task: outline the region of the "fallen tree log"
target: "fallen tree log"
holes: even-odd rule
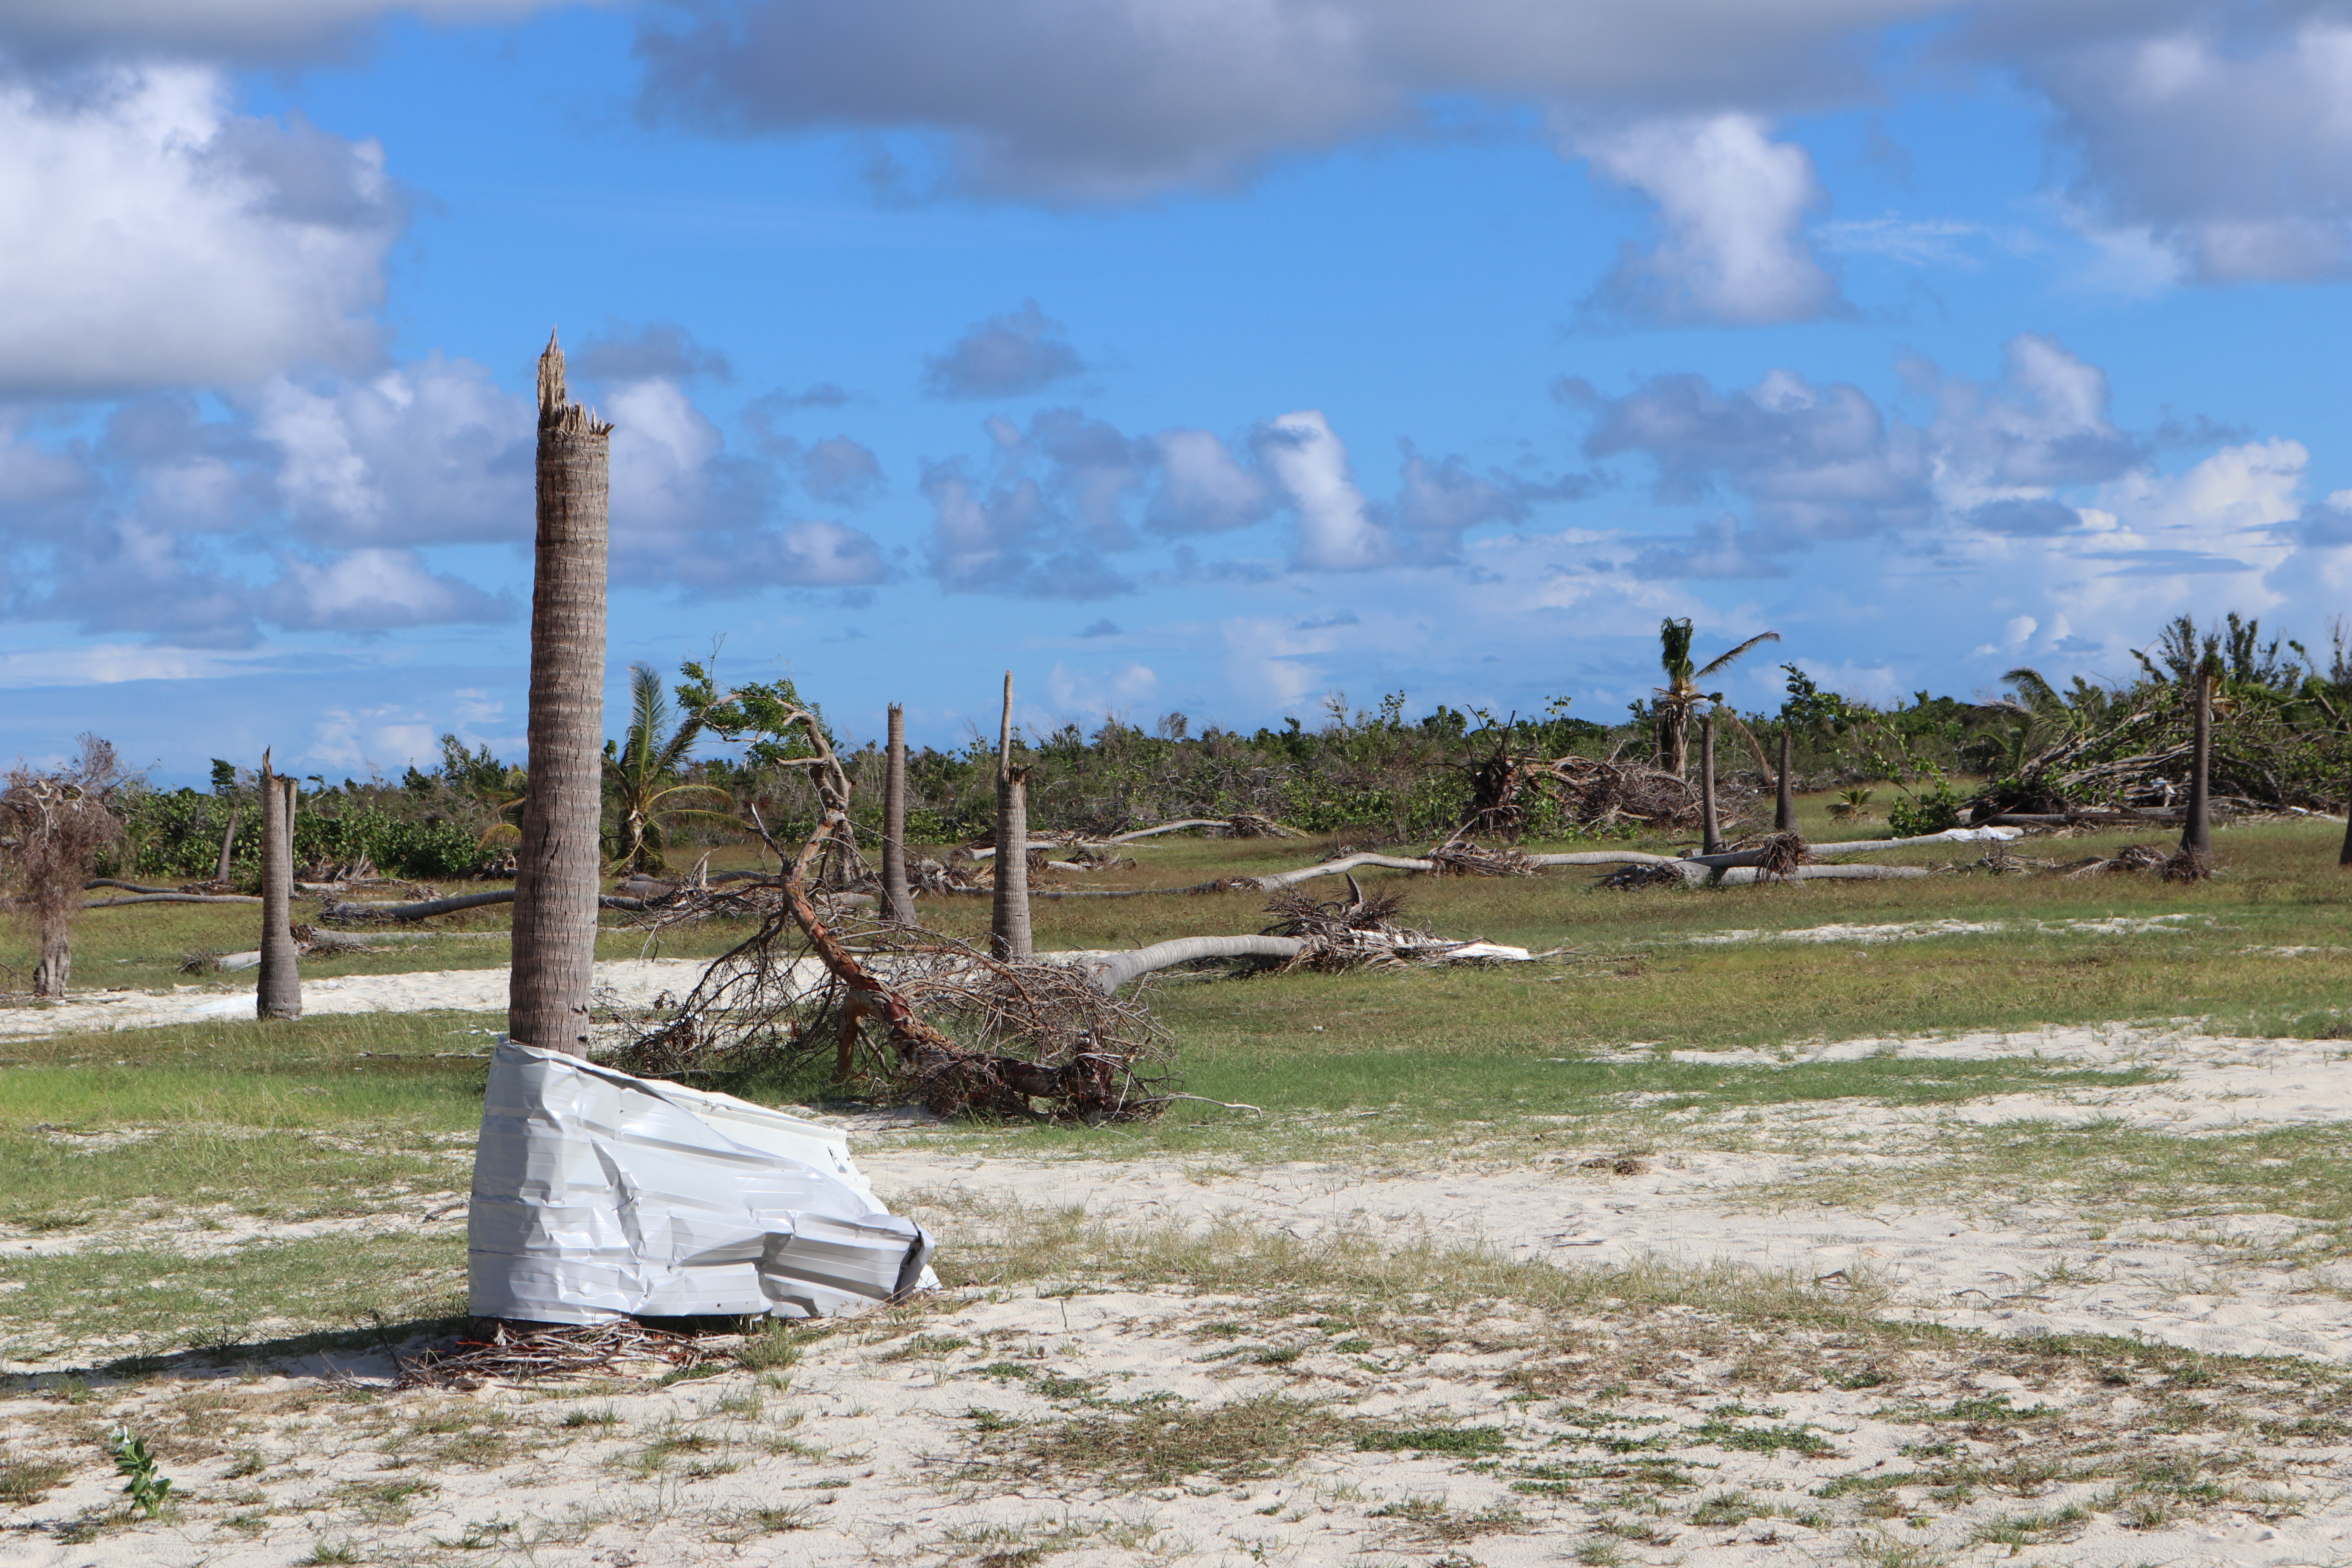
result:
[[[165,893],[145,893],[124,898],[88,900],[81,906],[84,910],[155,903],[241,904],[252,905],[263,902],[259,897],[245,895],[211,895],[169,892]]]
[[[116,889],[142,894],[165,894],[182,892],[184,889],[146,885],[111,878],[97,877],[87,879],[82,885],[82,889],[88,891],[101,889]]]
[[[1750,884],[1762,881],[1827,879],[1904,879],[1927,877],[1932,874],[1927,868],[1868,865],[1802,865],[1782,873],[1769,873],[1759,868],[1726,868],[1717,873],[1714,884],[1724,886]]]
[[[1176,939],[1124,953],[1084,961],[1080,966],[1092,984],[1108,994],[1150,973],[1202,960],[1260,957],[1286,960],[1297,957],[1307,945],[1302,938],[1264,935],[1202,936]]]
[[[323,920],[384,920],[415,921],[515,900],[515,890],[508,889],[404,904],[390,905],[330,901],[323,904],[319,917]],[[644,913],[649,906],[646,900],[600,894],[598,904],[602,907]],[[258,902],[257,898],[239,901]]]

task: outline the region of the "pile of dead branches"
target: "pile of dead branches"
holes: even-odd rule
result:
[[[1701,824],[1702,805],[1698,785],[1675,774],[1643,763],[1569,756],[1527,767],[1522,787],[1543,790],[1555,797],[1569,820],[1582,826],[1605,827],[1626,822],[1659,830],[1696,830]],[[1718,786],[1718,815],[1727,823],[1738,816],[1754,795],[1754,790],[1726,783]]]
[[[1082,971],[1063,965],[995,959],[953,939],[868,917],[841,898],[821,906],[812,873],[831,863],[838,884],[857,879],[847,778],[816,715],[795,708],[786,720],[802,732],[808,754],[787,764],[805,768],[825,810],[793,856],[767,842],[789,866],[757,931],[710,966],[689,995],[638,1032],[617,1054],[619,1065],[649,1077],[704,1074],[772,1065],[811,1067],[831,1051],[835,1083],[919,1103],[942,1117],[969,1113],[1095,1122],[1155,1116],[1172,1094],[1170,1044],[1139,994],[1122,998],[1090,984]]]
[[[1538,868],[1527,854],[1512,847],[1488,850],[1469,840],[1450,840],[1429,850],[1424,858],[1433,862],[1433,874],[1441,876],[1502,877],[1535,876]]]
[[[2126,845],[2107,857],[2096,857],[2063,868],[2064,876],[2074,879],[2118,874],[2141,874],[2154,870],[2166,881],[2199,881],[2211,877],[2211,867],[2203,858],[2188,851],[2147,845]]]

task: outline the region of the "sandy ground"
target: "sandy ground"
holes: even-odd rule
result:
[[[1003,1160],[925,1146],[920,1126],[877,1118],[853,1124],[861,1163],[892,1206],[922,1214],[950,1250],[1042,1211],[1079,1209],[1108,1226],[1247,1228],[1476,1247],[1569,1266],[1728,1262],[1892,1292],[1891,1315],[1987,1331],[1990,1340],[1848,1375],[1855,1349],[1826,1327],[1708,1323],[1684,1310],[1544,1322],[1474,1302],[1396,1311],[1161,1289],[967,1290],[839,1325],[803,1346],[798,1366],[658,1387],[643,1375],[562,1390],[390,1391],[382,1356],[245,1374],[207,1365],[87,1393],[51,1375],[0,1393],[0,1564],[95,1568],[151,1564],[518,1561],[557,1568],[690,1563],[1227,1564],[1818,1563],[2314,1564],[2352,1562],[2352,1412],[2330,1403],[2352,1352],[2352,1266],[2305,1255],[2303,1222],[2261,1214],[2099,1227],[2033,1194],[1854,1206],[1790,1204],[1777,1194],[1822,1172],[1900,1174],[1958,1127],[2104,1120],[2191,1137],[2344,1119],[2352,1104],[2352,1052],[2336,1044],[2105,1027],[1675,1055],[1676,1060],[1765,1067],[1885,1055],[1931,1059],[2021,1058],[2162,1071],[2148,1085],[2069,1087],[1920,1108],[1853,1100],[1694,1110],[1628,1173],[1584,1162],[1611,1152],[1564,1128],[1556,1157],[1503,1166],[1468,1147],[1443,1167]],[[2146,1371],[2057,1372],[2031,1355],[2033,1335],[2079,1331],[2281,1361],[2269,1384],[2190,1395]],[[1244,1437],[1210,1429],[1180,1472],[1149,1472],[1139,1421],[1270,1408],[1264,1400],[1301,1400],[1338,1424],[1298,1454],[1255,1458]],[[317,981],[304,989],[311,1011],[504,1006],[503,970]],[[155,1524],[123,1521],[96,1446],[121,1421],[151,1435],[188,1500]],[[250,1002],[194,989],[172,997],[74,1003],[36,1016],[50,1027],[78,1008],[128,1026]],[[638,1001],[692,984],[695,962],[599,965],[599,983]],[[1486,1430],[1465,1452],[1363,1451],[1368,1432]],[[0,1241],[53,1250],[135,1239],[100,1232]],[[463,1223],[417,1213],[324,1224],[363,1230]],[[260,1235],[250,1227],[185,1239],[208,1249]],[[1109,1423],[1116,1436],[1092,1451],[1067,1440]],[[2147,1474],[2214,1477],[2166,1492]]]

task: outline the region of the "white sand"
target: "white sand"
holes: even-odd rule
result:
[[[1444,1457],[1326,1449],[1281,1477],[1227,1485],[1203,1475],[1133,1492],[1045,1476],[961,1477],[977,1406],[1017,1421],[1065,1421],[1076,1409],[982,1368],[1019,1363],[1095,1382],[1101,1398],[1219,1401],[1284,1390],[1383,1424],[1504,1426],[1522,1460],[1595,1457],[1545,1405],[1513,1403],[1507,1375],[1543,1325],[1487,1319],[1451,1342],[1340,1353],[1334,1331],[1255,1320],[1256,1303],[1149,1289],[1045,1300],[1029,1289],[957,1295],[928,1315],[857,1325],[813,1347],[787,1392],[753,1390],[749,1376],[554,1400],[501,1387],[257,1416],[236,1441],[265,1462],[246,1478],[200,1443],[167,1468],[193,1495],[178,1521],[66,1539],[64,1522],[105,1504],[116,1482],[89,1460],[94,1416],[47,1397],[0,1397],[0,1454],[66,1453],[83,1468],[40,1504],[0,1515],[0,1564],[65,1568],[291,1563],[319,1543],[360,1542],[369,1561],[521,1559],[551,1568],[723,1563],[970,1563],[1054,1538],[1053,1568],[1164,1562],[1507,1565],[1563,1561],[1613,1504],[1598,1483],[1570,1497],[1511,1493],[1503,1474]],[[1969,1204],[1796,1205],[1774,1195],[1813,1174],[1911,1169],[1957,1131],[2015,1121],[2116,1121],[2179,1135],[2226,1139],[2249,1128],[2340,1121],[2352,1110],[2352,1049],[2333,1043],[2210,1037],[2181,1029],[2074,1028],[1672,1055],[1676,1061],[1763,1068],[1874,1057],[1975,1060],[2009,1057],[2162,1071],[2145,1086],[2064,1086],[1924,1108],[1854,1100],[1691,1110],[1647,1172],[1622,1176],[1580,1163],[1609,1151],[1564,1130],[1552,1159],[1494,1169],[1473,1145],[1443,1168],[1404,1173],[1318,1162],[1222,1169],[1182,1162],[1012,1161],[915,1145],[879,1117],[856,1122],[861,1162],[887,1202],[925,1215],[950,1251],[1031,1210],[1078,1208],[1114,1226],[1241,1224],[1308,1239],[1340,1233],[1482,1247],[1569,1266],[1721,1261],[1893,1289],[1896,1313],[2012,1335],[2080,1331],[2148,1338],[2197,1350],[2352,1362],[2352,1266],[2304,1254],[2302,1221],[2259,1214],[2121,1224],[2103,1236],[2070,1206],[2021,1192]],[[1776,1422],[1813,1424],[1836,1444],[1834,1458],[1672,1447],[1708,1468],[1649,1543],[1615,1542],[1626,1563],[1808,1564],[1866,1557],[1851,1507],[1829,1528],[1782,1518],[1700,1528],[1686,1518],[1702,1500],[1736,1488],[1802,1514],[1826,1478],[1918,1463],[1897,1451],[1929,1436],[1889,1405],[2007,1392],[2066,1406],[2074,1442],[2165,1394],[2045,1389],[1979,1370],[1965,1356],[1907,1389],[1751,1391],[1725,1364],[1692,1363],[1686,1399],[1612,1411],[1692,1428],[1726,1402],[1770,1403]],[[2143,1530],[2107,1511],[2026,1550],[2021,1563],[2294,1565],[2352,1560],[2352,1451],[2325,1445],[2267,1458],[2238,1499]],[[504,1007],[503,969],[311,982],[308,1011]],[[1920,1506],[1938,1521],[1922,1532],[1891,1520],[1886,1541],[1937,1552],[1916,1561],[1991,1561],[2009,1548],[1969,1545],[1970,1523],[2099,1500],[2089,1483]],[[169,1225],[0,1240],[45,1251],[166,1240],[204,1251],[252,1237],[436,1226],[421,1196],[415,1213],[207,1234]],[[0,1014],[60,1029],[242,1015],[251,994],[189,991]],[[430,1460],[431,1438],[401,1435],[433,1409],[504,1412],[522,1450],[479,1466]],[[1514,1505],[1528,1528],[1441,1542],[1398,1509],[1416,1497],[1464,1511]],[[698,962],[600,964],[599,984],[637,1002],[691,986]],[[1231,1318],[1249,1340],[1301,1345],[1301,1359],[1274,1371],[1223,1358],[1201,1329]],[[109,1394],[106,1417],[168,1432],[175,1381]],[[688,1431],[709,1441],[658,1475],[630,1467],[650,1439]],[[804,1528],[731,1541],[750,1509],[805,1506]],[[226,1394],[227,1400],[311,1397],[325,1365]],[[404,1519],[353,1492],[408,1479],[426,1481]],[[562,1427],[564,1411],[611,1405],[621,1427]],[[917,1331],[970,1345],[885,1361]],[[2181,1439],[2213,1454],[2260,1447],[2243,1432]],[[500,1550],[460,1551],[470,1529]]]

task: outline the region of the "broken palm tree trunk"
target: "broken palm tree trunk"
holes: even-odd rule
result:
[[[214,879],[216,883],[226,884],[232,875],[234,847],[238,826],[239,812],[233,806],[229,811],[219,853]]]
[[[2212,700],[2215,682],[2217,656],[2208,655],[2207,663],[2198,670],[2195,684],[2191,766],[2187,816],[2179,846],[2181,853],[2200,866],[2209,865],[2211,857],[2210,778],[2210,774]]]
[[[2343,845],[2339,854],[2339,868],[2352,868],[2352,795],[2347,795],[2346,809],[2347,827]]]
[[[882,908],[887,920],[910,926],[915,921],[914,900],[908,880],[905,839],[907,775],[904,710],[900,703],[888,705],[882,859]]]
[[[1013,764],[1012,753],[1013,675],[1008,669],[1004,678],[997,773],[998,806],[994,848],[996,866],[992,910],[991,949],[993,957],[1010,962],[1030,958],[1033,947],[1029,895],[1025,787],[1029,768]]]
[[[528,729],[529,779],[517,864],[509,1022],[510,1038],[536,1047],[583,1056],[588,1046],[599,889],[602,791],[602,700],[604,668],[610,426],[568,400],[562,353],[552,333],[540,362],[535,552]]]
[[[1780,739],[1779,764],[1776,781],[1775,832],[1784,834],[1796,832],[1796,824],[1790,772],[1792,744],[1790,729],[1784,721]]]
[[[1204,961],[1243,959],[1277,962],[1280,968],[1340,972],[1367,968],[1437,966],[1460,963],[1528,962],[1538,955],[1477,938],[1457,942],[1393,921],[1402,900],[1397,895],[1368,895],[1350,875],[1348,899],[1320,904],[1296,893],[1278,893],[1266,910],[1281,918],[1260,935],[1181,937],[1131,952],[1085,958],[1080,963],[1092,984],[1108,994],[1151,973]]]
[[[293,888],[293,820],[298,800],[296,779],[275,774],[269,752],[265,752],[259,781],[262,801],[262,927],[259,948],[257,1016],[265,1019],[299,1019],[302,1007],[297,946],[291,928],[291,898]]]
[[[1702,852],[1710,856],[1722,850],[1716,783],[1715,716],[1712,707],[1700,717],[1701,773]]]

